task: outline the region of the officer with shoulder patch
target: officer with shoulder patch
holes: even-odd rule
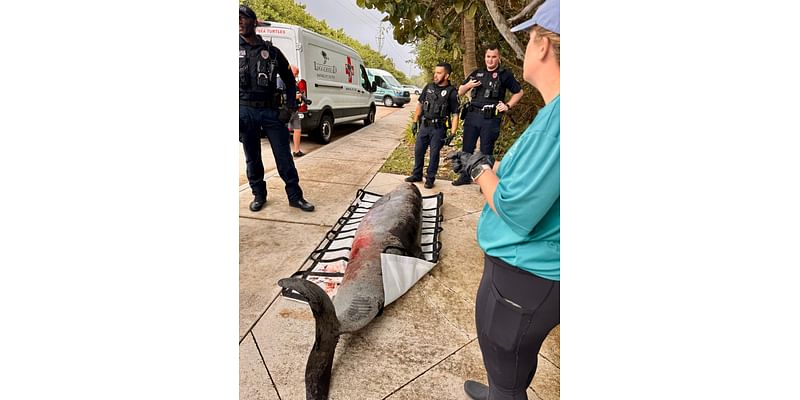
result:
[[[292,114],[297,108],[295,99],[296,83],[287,59],[279,49],[255,34],[257,19],[255,12],[247,6],[240,5],[239,12],[240,54],[239,72],[240,102],[239,138],[245,152],[247,176],[254,198],[249,207],[251,211],[258,211],[266,204],[267,190],[261,153],[260,132],[262,128],[268,137],[277,166],[279,175],[283,179],[290,206],[306,211],[314,211],[314,206],[303,198],[303,192],[299,185],[299,177],[290,152],[286,125]],[[278,75],[284,83],[285,95],[277,87]]]
[[[414,168],[411,175],[404,180],[408,182],[421,182],[425,152],[430,144],[430,158],[424,188],[432,188],[437,174],[440,158],[440,151],[445,141],[447,127],[450,127],[451,134],[455,135],[459,120],[458,112],[459,102],[456,88],[451,85],[449,79],[452,68],[449,63],[441,62],[434,68],[433,81],[424,87],[419,98],[411,131],[416,135]]]
[[[463,142],[462,152],[474,153],[478,138],[480,138],[480,153],[493,156],[495,143],[499,137],[502,114],[515,106],[521,99],[523,95],[523,90],[511,71],[500,67],[501,60],[498,45],[490,45],[485,52],[485,67],[473,71],[464,81],[457,91],[460,97],[471,91],[471,100],[468,106],[464,121]],[[451,183],[456,186],[471,183],[471,179],[468,174],[462,173],[458,179]],[[508,103],[504,102],[507,89],[512,95]]]

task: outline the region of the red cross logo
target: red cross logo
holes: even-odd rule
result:
[[[347,62],[345,66],[345,72],[348,76],[348,83],[352,83],[352,79],[354,74],[354,67],[351,63],[351,59],[350,56],[347,56]]]

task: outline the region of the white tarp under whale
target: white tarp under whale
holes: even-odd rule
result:
[[[345,212],[317,247],[309,256],[299,270],[291,277],[299,277],[315,283],[333,298],[343,278],[354,237],[359,224],[367,212],[382,195],[369,192],[359,189],[354,200]],[[438,261],[441,248],[439,237],[441,231],[443,194],[422,197],[421,245],[424,259],[396,254],[382,254],[381,258],[385,305],[392,303],[409,289],[435,266]],[[283,289],[282,296],[304,302],[303,297],[290,289]]]

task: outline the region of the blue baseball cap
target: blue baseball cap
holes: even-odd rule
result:
[[[532,18],[518,25],[511,28],[511,32],[516,32],[526,30],[536,25],[560,35],[560,0],[547,0],[541,5],[540,5]]]

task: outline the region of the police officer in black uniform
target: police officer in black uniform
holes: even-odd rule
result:
[[[471,100],[467,108],[464,120],[463,145],[462,151],[470,154],[474,152],[478,138],[480,138],[480,153],[493,156],[495,143],[499,136],[501,118],[503,114],[518,103],[523,95],[523,91],[519,83],[514,77],[511,71],[500,67],[500,56],[498,46],[492,45],[487,48],[485,54],[486,67],[475,70],[466,78],[457,91],[460,97],[471,91]],[[471,179],[467,172],[462,172],[459,178],[451,183],[456,186],[471,183]],[[513,94],[507,104],[504,102],[507,89]]]
[[[411,175],[404,180],[408,182],[421,182],[425,152],[430,144],[430,158],[426,176],[425,188],[432,188],[437,174],[441,149],[445,141],[447,128],[449,125],[452,136],[456,132],[459,120],[458,113],[459,102],[456,89],[450,84],[449,77],[453,67],[448,63],[443,62],[436,65],[433,76],[433,81],[423,88],[416,107],[415,119],[412,125],[412,132],[416,135],[415,150],[415,164]]]
[[[255,34],[257,19],[255,12],[247,6],[240,5],[239,14],[240,47],[239,66],[240,105],[239,138],[245,152],[247,176],[254,198],[249,207],[251,211],[258,211],[266,204],[267,190],[261,153],[260,132],[262,128],[269,140],[280,177],[284,180],[290,206],[306,211],[314,211],[314,206],[303,198],[303,192],[299,185],[299,178],[290,151],[286,125],[292,113],[297,109],[295,100],[296,82],[286,58],[279,49]],[[277,79],[279,75],[285,84],[285,94],[277,89]]]

